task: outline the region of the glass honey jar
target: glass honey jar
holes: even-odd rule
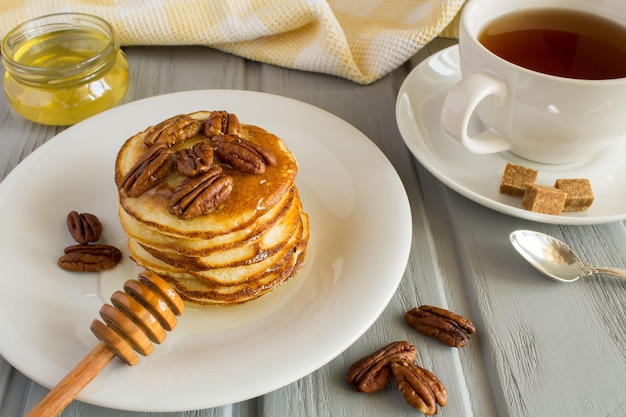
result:
[[[18,114],[34,122],[49,125],[71,125],[116,105],[125,95],[129,82],[128,63],[116,40],[111,24],[98,17],[79,13],[60,13],[36,18],[19,25],[7,34],[1,45],[2,60],[5,70],[3,86],[8,100]]]

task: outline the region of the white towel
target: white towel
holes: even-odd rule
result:
[[[449,25],[460,10],[465,0],[2,0],[0,4],[0,36],[4,37],[13,27],[26,20],[46,14],[70,11],[88,13],[102,17],[112,24],[121,45],[204,45],[258,61],[285,67],[331,74],[365,84],[375,81],[402,64]]]

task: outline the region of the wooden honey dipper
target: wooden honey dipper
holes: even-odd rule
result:
[[[151,354],[154,349],[152,342],[160,344],[166,337],[166,330],[171,332],[177,323],[176,317],[184,312],[184,304],[178,293],[166,282],[152,271],[142,271],[137,278],[126,281],[123,287],[125,292],[117,291],[110,297],[113,305],[105,304],[100,310],[100,315],[106,324],[96,319],[92,323],[90,328],[100,341],[25,417],[55,417],[62,412],[88,383],[95,378],[116,356],[128,365],[134,365],[140,361],[135,351],[144,356]]]

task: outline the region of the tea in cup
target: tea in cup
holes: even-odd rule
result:
[[[460,66],[462,79],[447,94],[441,113],[441,124],[445,133],[462,143],[470,152],[481,154],[495,153],[509,150],[518,156],[541,163],[558,164],[584,160],[626,137],[626,22],[626,2],[616,0],[609,7],[607,2],[575,0],[469,0],[462,12],[459,39]],[[470,126],[474,113],[485,128],[477,134]]]

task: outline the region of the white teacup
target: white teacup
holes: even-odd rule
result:
[[[469,0],[462,13],[460,26],[459,49],[462,80],[449,91],[442,108],[441,125],[447,134],[460,142],[471,152],[481,154],[502,152],[508,150],[524,158],[538,162],[554,164],[575,162],[591,156],[619,140],[626,138],[626,76],[608,79],[578,79],[538,72],[507,61],[489,50],[479,40],[482,30],[495,19],[507,13],[517,13],[526,9],[564,9],[590,13],[610,20],[620,25],[626,25],[626,0]],[[483,131],[475,134],[469,128],[474,112],[485,127]]]

